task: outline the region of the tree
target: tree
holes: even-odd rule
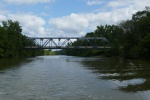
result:
[[[0,58],[5,56],[4,52],[5,48],[4,50],[5,47],[6,41],[6,32],[1,26],[0,28]]]
[[[35,50],[37,51],[29,50],[31,51],[27,50],[24,50],[24,46],[31,44],[36,45],[34,42],[29,40],[27,36],[23,35],[22,34],[22,30],[21,26],[20,26],[18,21],[15,21],[10,20],[6,21],[2,21],[2,26],[0,26],[0,57],[20,57],[25,56],[23,57],[30,56],[34,56],[45,53],[41,50]]]
[[[141,41],[138,48],[139,52],[139,56],[143,58],[149,59],[150,57],[150,34],[149,34],[145,36]]]
[[[124,37],[123,50],[124,57],[128,57],[127,58],[131,57],[133,58],[138,57],[139,53],[138,55],[139,52],[138,52],[141,45],[141,43],[145,37],[146,36],[150,33],[150,12],[147,10],[142,10],[144,11],[139,11],[134,14],[133,13],[132,20],[128,20],[121,23],[120,22],[120,27],[122,27],[124,31]]]
[[[107,39],[107,45],[111,45],[112,47],[112,48],[106,51],[105,50],[106,55],[113,56],[120,55],[126,58],[139,58],[137,57],[146,58],[150,58],[150,53],[149,55],[150,49],[149,45],[150,43],[150,7],[146,7],[146,9],[142,11],[139,11],[134,14],[133,15],[131,20],[122,21],[119,25],[108,25],[102,26],[104,25],[97,26],[97,29],[93,32],[88,33],[84,36],[87,37],[103,37]],[[94,51],[92,50],[87,51],[81,50],[76,50],[78,51],[70,52],[70,54],[77,54],[88,55],[89,52],[90,54]],[[79,40],[75,42],[71,45],[81,44],[88,45],[90,44],[86,44],[82,41],[79,41]],[[94,41],[90,41],[97,45],[103,45],[103,43],[99,44],[100,43],[94,43]]]

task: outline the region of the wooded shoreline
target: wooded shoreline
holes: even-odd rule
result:
[[[117,25],[108,25],[102,26],[104,25],[97,26],[97,28],[94,32],[90,32],[85,35],[84,37],[103,37],[107,39],[107,41],[105,45],[109,45],[113,46],[109,49],[105,50],[83,50],[79,49],[73,50],[74,49],[57,51],[56,52],[55,54],[61,54],[77,56],[93,56],[104,55],[109,57],[114,56],[120,56],[126,58],[135,58],[146,59],[150,59],[150,11],[150,7],[146,7],[146,9],[142,11],[139,11],[132,15],[132,19],[130,20],[123,21]],[[36,46],[37,45],[26,36],[22,34],[22,29],[18,21],[15,21],[9,20],[7,21],[2,21],[2,25],[0,25],[0,58],[4,58],[23,57],[29,57],[33,56],[44,55],[44,50],[25,50],[24,47],[28,45],[31,45]],[[90,45],[80,40],[78,40],[70,44],[67,45],[70,46],[74,46],[80,44],[87,46]],[[98,43],[98,41],[96,45],[101,46],[105,44],[101,43]],[[93,40],[89,41],[92,42],[92,41]]]

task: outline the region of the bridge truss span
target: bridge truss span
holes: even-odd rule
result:
[[[25,46],[26,49],[103,49],[108,48],[110,47],[106,46],[107,39],[102,37],[29,37],[30,40],[36,44],[37,45],[33,45]],[[76,45],[76,44],[77,40],[79,43],[77,43],[79,45]]]

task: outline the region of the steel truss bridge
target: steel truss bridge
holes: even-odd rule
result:
[[[29,37],[30,40],[36,44],[36,46],[34,45],[25,46],[25,49],[106,49],[111,48],[110,46],[106,46],[106,42],[108,42],[106,38],[100,37]],[[78,41],[82,43],[78,43],[78,45],[75,45],[75,42],[78,40]],[[83,43],[85,44],[82,44]]]

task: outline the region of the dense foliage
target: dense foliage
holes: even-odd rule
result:
[[[84,36],[87,37],[105,37],[108,41],[106,45],[110,45],[113,47],[110,49],[108,49],[104,51],[96,50],[68,50],[65,52],[69,55],[86,56],[97,55],[102,53],[103,51],[106,56],[122,56],[126,58],[145,58],[149,59],[150,57],[150,7],[146,7],[146,9],[142,11],[139,11],[134,14],[133,15],[131,20],[128,20],[124,21],[117,25],[113,25],[97,26],[97,28],[94,32],[88,33]],[[75,42],[69,45],[85,44],[83,45],[86,45],[83,41],[77,41]],[[103,44],[98,44],[101,45]]]
[[[44,55],[56,55],[56,52],[54,51],[48,50],[44,50]]]
[[[22,30],[21,26],[20,26],[18,21],[15,21],[9,20],[7,21],[2,21],[2,25],[0,27],[0,58],[9,57],[26,57],[39,55],[43,54],[43,51],[39,50],[25,50],[24,47],[28,45],[32,45],[31,44],[35,45],[34,42],[30,41],[27,36],[26,36],[22,34]]]

